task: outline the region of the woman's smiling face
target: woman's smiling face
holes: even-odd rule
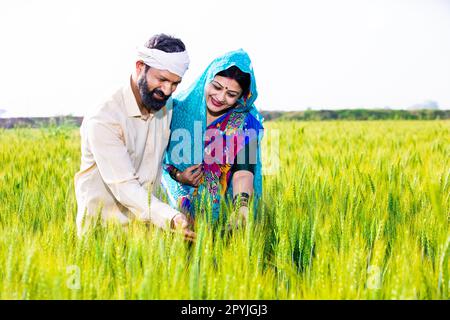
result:
[[[242,89],[237,81],[233,79],[217,75],[216,75],[212,81],[205,87],[205,94],[207,107],[210,113],[216,115],[224,113],[227,110],[234,106],[242,94]]]

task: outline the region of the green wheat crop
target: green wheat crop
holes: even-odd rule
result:
[[[201,216],[196,224],[197,242],[188,245],[179,235],[136,223],[125,231],[115,225],[93,228],[86,238],[77,239],[75,224],[76,205],[73,182],[74,173],[78,170],[80,155],[79,134],[77,128],[57,128],[0,130],[0,299],[448,299],[450,295],[449,259],[450,249],[450,121],[382,121],[356,122],[266,122],[265,154],[274,156],[279,145],[279,161],[277,169],[264,177],[264,193],[262,205],[246,227],[231,234],[223,233],[219,225],[211,226]]]

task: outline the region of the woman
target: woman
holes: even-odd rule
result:
[[[235,209],[244,223],[247,219],[249,200],[252,194],[256,200],[261,197],[262,187],[260,152],[260,143],[263,131],[262,117],[253,105],[257,95],[255,79],[250,59],[246,52],[241,49],[216,58],[193,85],[174,99],[174,104],[171,128],[171,137],[167,151],[162,178],[163,189],[167,192],[170,204],[180,210],[193,216],[196,204],[204,194],[212,204],[212,219],[217,219],[221,211],[221,199],[228,201],[232,200]]]

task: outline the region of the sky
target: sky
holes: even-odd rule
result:
[[[29,116],[82,115],[103,101],[119,87],[127,83],[136,61],[135,48],[156,33],[165,33],[181,38],[186,45],[191,61],[190,67],[177,91],[182,90],[194,81],[214,58],[228,51],[243,48],[251,57],[255,72],[258,90],[256,105],[260,110],[287,110],[365,108],[405,108],[429,100],[436,101],[441,109],[450,109],[450,0],[257,0],[198,1],[194,0],[148,1],[80,0],[75,1],[29,0],[1,0],[0,5],[0,117]]]

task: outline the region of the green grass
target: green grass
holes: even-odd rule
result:
[[[188,245],[178,235],[137,224],[124,231],[114,225],[93,229],[87,237],[80,240],[76,237],[75,221],[76,207],[72,177],[79,167],[79,135],[77,129],[61,128],[0,130],[0,299],[449,299],[450,213],[450,121],[390,121],[344,122],[278,122],[266,123],[267,132],[264,149],[270,153],[275,142],[272,132],[279,129],[280,163],[276,174],[264,176],[264,201],[255,221],[251,220],[248,227],[228,236],[221,236],[220,231],[200,219],[197,224],[198,242]]]

